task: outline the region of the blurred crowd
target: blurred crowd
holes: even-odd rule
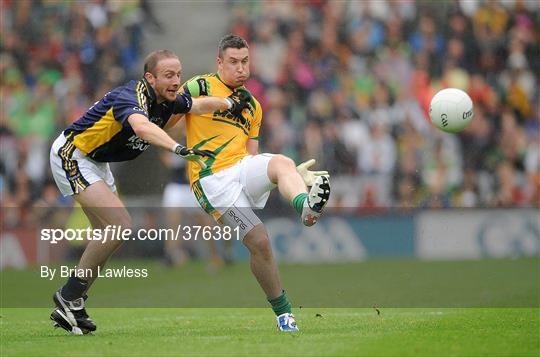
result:
[[[139,77],[142,52],[143,20],[159,28],[145,0],[79,1],[51,0],[36,1],[24,0],[0,0],[0,12],[2,27],[0,38],[0,105],[1,109],[0,128],[0,189],[3,207],[22,207],[42,203],[46,205],[71,204],[70,200],[62,200],[50,174],[49,163],[50,145],[63,128],[80,117],[88,107],[112,88],[128,79]]]
[[[310,158],[318,159],[317,168],[329,170],[332,174],[334,206],[369,212],[386,207],[518,207],[540,206],[540,106],[538,82],[540,75],[540,4],[535,1],[382,1],[246,1],[229,1],[232,21],[229,30],[246,38],[250,44],[253,74],[248,86],[264,107],[262,145],[263,151],[287,154],[298,162]],[[75,120],[94,102],[110,89],[126,80],[139,77],[145,25],[162,30],[146,0],[73,1],[55,0],[0,0],[2,31],[0,37],[0,187],[2,206],[48,205],[71,204],[60,196],[49,173],[48,156],[51,143],[63,127]],[[475,103],[473,120],[467,129],[459,135],[444,134],[430,125],[427,113],[431,96],[443,87],[456,87],[467,91]]]
[[[310,1],[231,1],[233,16],[229,30],[248,39],[252,57],[252,79],[247,86],[260,100],[265,110],[262,133],[263,147],[266,151],[286,154],[298,161],[316,157],[319,167],[331,171],[334,206],[369,212],[390,207],[519,207],[540,206],[540,105],[538,87],[540,67],[540,3],[533,1],[434,1],[418,2],[410,0],[335,1],[314,0]],[[428,109],[431,97],[441,88],[456,87],[468,92],[474,103],[474,117],[468,128],[459,135],[444,134],[429,123]]]

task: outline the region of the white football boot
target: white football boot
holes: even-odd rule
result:
[[[311,226],[315,224],[322,213],[323,209],[328,202],[330,194],[330,185],[328,176],[317,176],[313,185],[304,204],[302,215],[302,221],[305,226]]]

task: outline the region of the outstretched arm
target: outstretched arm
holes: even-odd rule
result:
[[[189,161],[196,161],[202,168],[206,168],[206,164],[200,158],[204,156],[214,156],[211,152],[192,149],[189,149],[179,144],[170,137],[165,131],[155,124],[149,121],[146,116],[139,114],[132,114],[128,117],[128,121],[136,135],[140,138],[154,145],[166,150],[171,151],[183,158]]]
[[[177,144],[168,134],[157,125],[149,121],[147,117],[143,115],[139,114],[133,114],[128,117],[128,121],[136,135],[140,138],[148,142],[153,145],[169,151],[173,151]]]
[[[193,97],[187,93],[178,93],[175,104],[174,114],[185,113],[192,113],[198,115],[208,113],[212,113],[219,110],[229,110],[236,116],[240,116],[242,112],[247,106],[247,97],[237,92],[235,92],[227,97],[214,97],[210,96],[200,97]]]
[[[227,110],[231,108],[233,104],[227,98],[219,97],[201,97],[197,98],[192,98],[193,102],[190,112],[197,115],[200,114],[211,113],[215,111],[222,110]]]

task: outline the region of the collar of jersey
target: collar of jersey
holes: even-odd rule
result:
[[[145,91],[146,95],[150,98],[151,102],[155,102],[157,101],[157,97],[155,91],[147,81],[146,78],[142,78],[142,82],[145,87]]]
[[[234,92],[235,90],[239,88],[243,88],[244,87],[243,85],[235,88],[231,86],[230,86],[227,84],[222,80],[217,72],[215,72],[215,76],[217,77],[220,82],[221,82],[228,88],[232,91]]]

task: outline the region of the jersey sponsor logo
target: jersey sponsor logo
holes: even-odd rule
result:
[[[243,116],[237,117],[230,112],[231,111],[225,110],[227,111],[218,111],[214,112],[214,115],[212,120],[224,122],[240,128],[241,128],[247,136],[251,129],[251,121],[247,119]]]
[[[133,135],[128,139],[128,143],[125,145],[133,150],[146,151],[150,145],[149,142],[142,139],[135,135]]]

